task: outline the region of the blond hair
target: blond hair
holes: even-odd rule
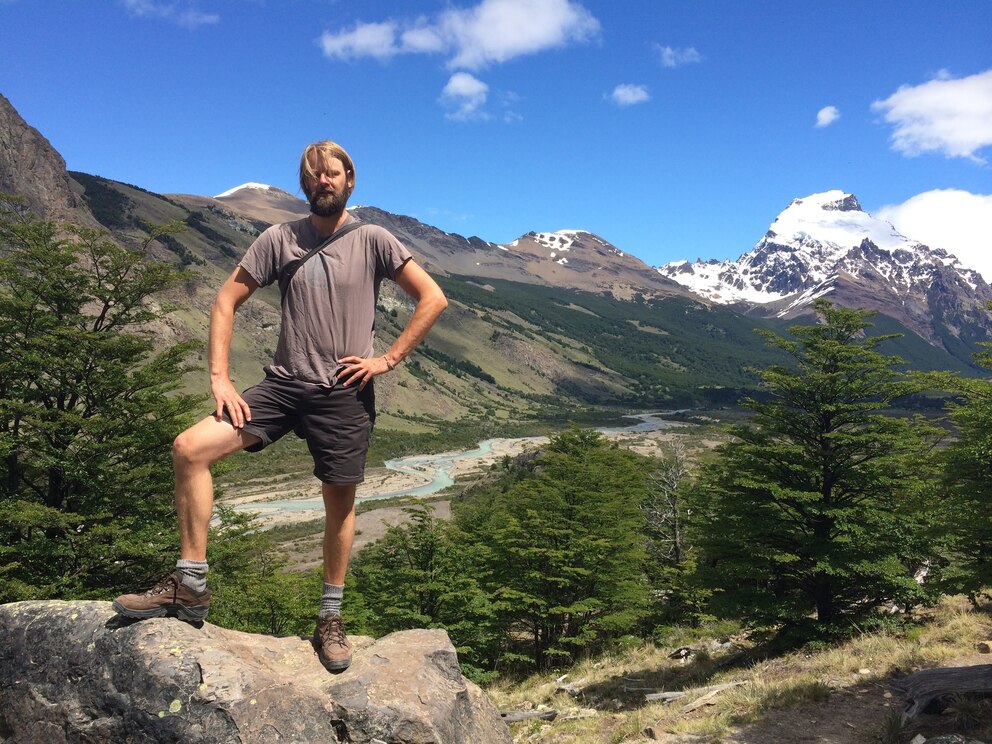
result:
[[[313,154],[315,162],[319,163],[326,162],[333,158],[338,159],[344,166],[347,175],[354,186],[355,172],[353,161],[345,150],[339,145],[333,141],[325,140],[310,144],[304,149],[301,157],[299,169],[299,178],[301,189],[309,200],[310,194],[307,184],[309,180],[316,180],[316,174],[310,161]]]

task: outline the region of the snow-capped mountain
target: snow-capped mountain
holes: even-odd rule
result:
[[[818,297],[827,296],[842,305],[869,307],[896,318],[932,343],[944,345],[947,336],[960,337],[963,324],[989,329],[989,321],[982,308],[992,296],[992,290],[979,273],[962,265],[954,256],[939,248],[932,248],[899,233],[888,223],[865,213],[854,195],[836,190],[795,199],[772,223],[767,233],[752,250],[734,261],[678,262],[659,267],[658,272],[713,302],[751,306],[781,317],[793,317],[804,311]]]
[[[299,197],[276,187],[256,182],[249,182],[227,190],[213,197],[179,194],[166,195],[201,208],[219,208],[236,212],[256,220],[271,224],[298,219],[309,214],[308,204]]]
[[[218,199],[231,196],[244,189],[248,189],[262,191],[279,190],[274,187],[269,185],[255,182],[248,182],[227,190],[212,197]]]

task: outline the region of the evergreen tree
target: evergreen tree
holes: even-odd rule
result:
[[[646,498],[643,504],[645,519],[646,574],[651,588],[651,602],[650,613],[646,618],[645,635],[652,635],[673,625],[696,624],[703,614],[708,598],[708,592],[694,583],[693,578],[696,569],[697,551],[690,541],[693,512],[690,506],[691,479],[690,464],[684,446],[678,441],[671,445],[669,455],[660,461],[648,477]]]
[[[707,584],[717,591],[715,606],[757,625],[785,625],[787,629],[820,632],[836,631],[871,613],[882,602],[916,603],[926,599],[926,589],[914,580],[914,571],[933,557],[925,529],[934,467],[931,453],[938,434],[935,428],[920,420],[887,415],[883,412],[920,385],[893,369],[902,361],[877,350],[889,336],[867,337],[871,312],[837,307],[821,299],[815,306],[823,324],[791,328],[791,339],[767,333],[767,342],[791,355],[795,366],[773,366],[762,373],[765,397],[745,402],[755,415],[748,424],[733,428],[734,439],[719,449],[719,458],[703,475],[699,493],[704,512],[696,521],[706,562],[702,572]]]
[[[175,532],[171,491],[171,440],[188,421],[196,400],[175,393],[186,370],[192,343],[179,343],[157,348],[148,325],[161,315],[148,302],[152,294],[173,286],[185,276],[168,265],[144,260],[143,252],[123,248],[99,232],[38,221],[7,198],[0,203],[0,492],[0,602],[37,597],[111,596],[119,589],[147,579],[161,568],[162,552],[174,550]]]
[[[406,509],[412,518],[408,524],[391,527],[382,539],[362,550],[353,562],[348,583],[353,587],[345,595],[350,602],[359,601],[359,606],[348,608],[365,619],[366,631],[378,636],[399,630],[425,627],[445,629],[457,649],[463,672],[478,682],[488,679],[485,670],[493,668],[501,648],[502,639],[490,595],[482,587],[480,581],[486,574],[486,567],[478,558],[476,546],[459,538],[451,524],[437,519],[431,506],[420,505]]]
[[[223,627],[245,632],[278,635],[309,635],[312,631],[320,604],[321,578],[319,571],[291,571],[287,556],[282,552],[254,514],[236,511],[231,506],[217,505],[215,523],[211,525],[208,543],[209,582],[212,593],[210,622]]]
[[[949,537],[949,553],[950,563],[945,576],[947,592],[966,592],[975,602],[980,593],[992,585],[992,470],[992,379],[955,378],[946,381],[948,388],[960,397],[960,401],[950,405],[951,417],[957,428],[957,437],[945,451],[945,479],[948,497],[944,526]],[[975,355],[976,360],[992,370],[992,344],[982,343],[985,350]]]
[[[489,494],[490,502],[458,515],[458,523],[470,541],[485,547],[490,587],[508,643],[515,640],[520,654],[504,654],[504,659],[517,659],[541,668],[567,662],[635,629],[645,613],[649,590],[644,573],[644,515],[641,506],[645,498],[647,477],[653,465],[649,459],[612,445],[596,432],[571,430],[554,437],[526,477],[512,477],[506,488]]]

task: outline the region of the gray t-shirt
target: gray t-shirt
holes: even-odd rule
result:
[[[369,357],[373,352],[375,311],[381,279],[394,279],[397,271],[412,257],[409,251],[383,227],[364,225],[338,239],[304,263],[292,278],[283,298],[280,335],[273,363],[265,368],[268,374],[334,387],[339,358],[347,356]],[[307,218],[275,225],[263,232],[248,250],[239,265],[262,287],[278,281],[282,268],[289,262],[300,258],[322,241]],[[356,220],[350,214],[345,224]]]

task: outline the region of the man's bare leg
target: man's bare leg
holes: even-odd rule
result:
[[[229,423],[209,416],[177,436],[173,448],[175,483],[175,497],[181,545],[181,555],[176,571],[147,591],[119,596],[113,603],[114,610],[124,616],[136,619],[174,615],[189,622],[202,622],[208,613],[210,602],[210,592],[206,585],[206,544],[213,503],[213,490],[210,466],[227,455],[258,442],[259,438],[236,429]]]
[[[340,607],[343,596],[345,575],[354,539],[355,524],[354,504],[357,485],[335,485],[324,483],[321,488],[325,509],[325,526],[323,548],[323,588],[318,622],[314,634],[314,643],[320,663],[330,672],[340,672],[347,668],[352,662],[352,651],[340,615]]]
[[[353,484],[347,485],[335,485],[324,483],[321,488],[325,509],[325,525],[323,545],[323,577],[326,584],[343,585],[354,540],[355,526],[355,516],[354,509],[357,486]]]
[[[178,518],[180,541],[180,558],[201,561],[206,559],[207,536],[213,507],[213,486],[210,467],[218,461],[231,454],[260,441],[258,437],[235,428],[229,423],[211,416],[202,420],[179,435],[173,444],[173,458],[175,481],[175,502]]]

